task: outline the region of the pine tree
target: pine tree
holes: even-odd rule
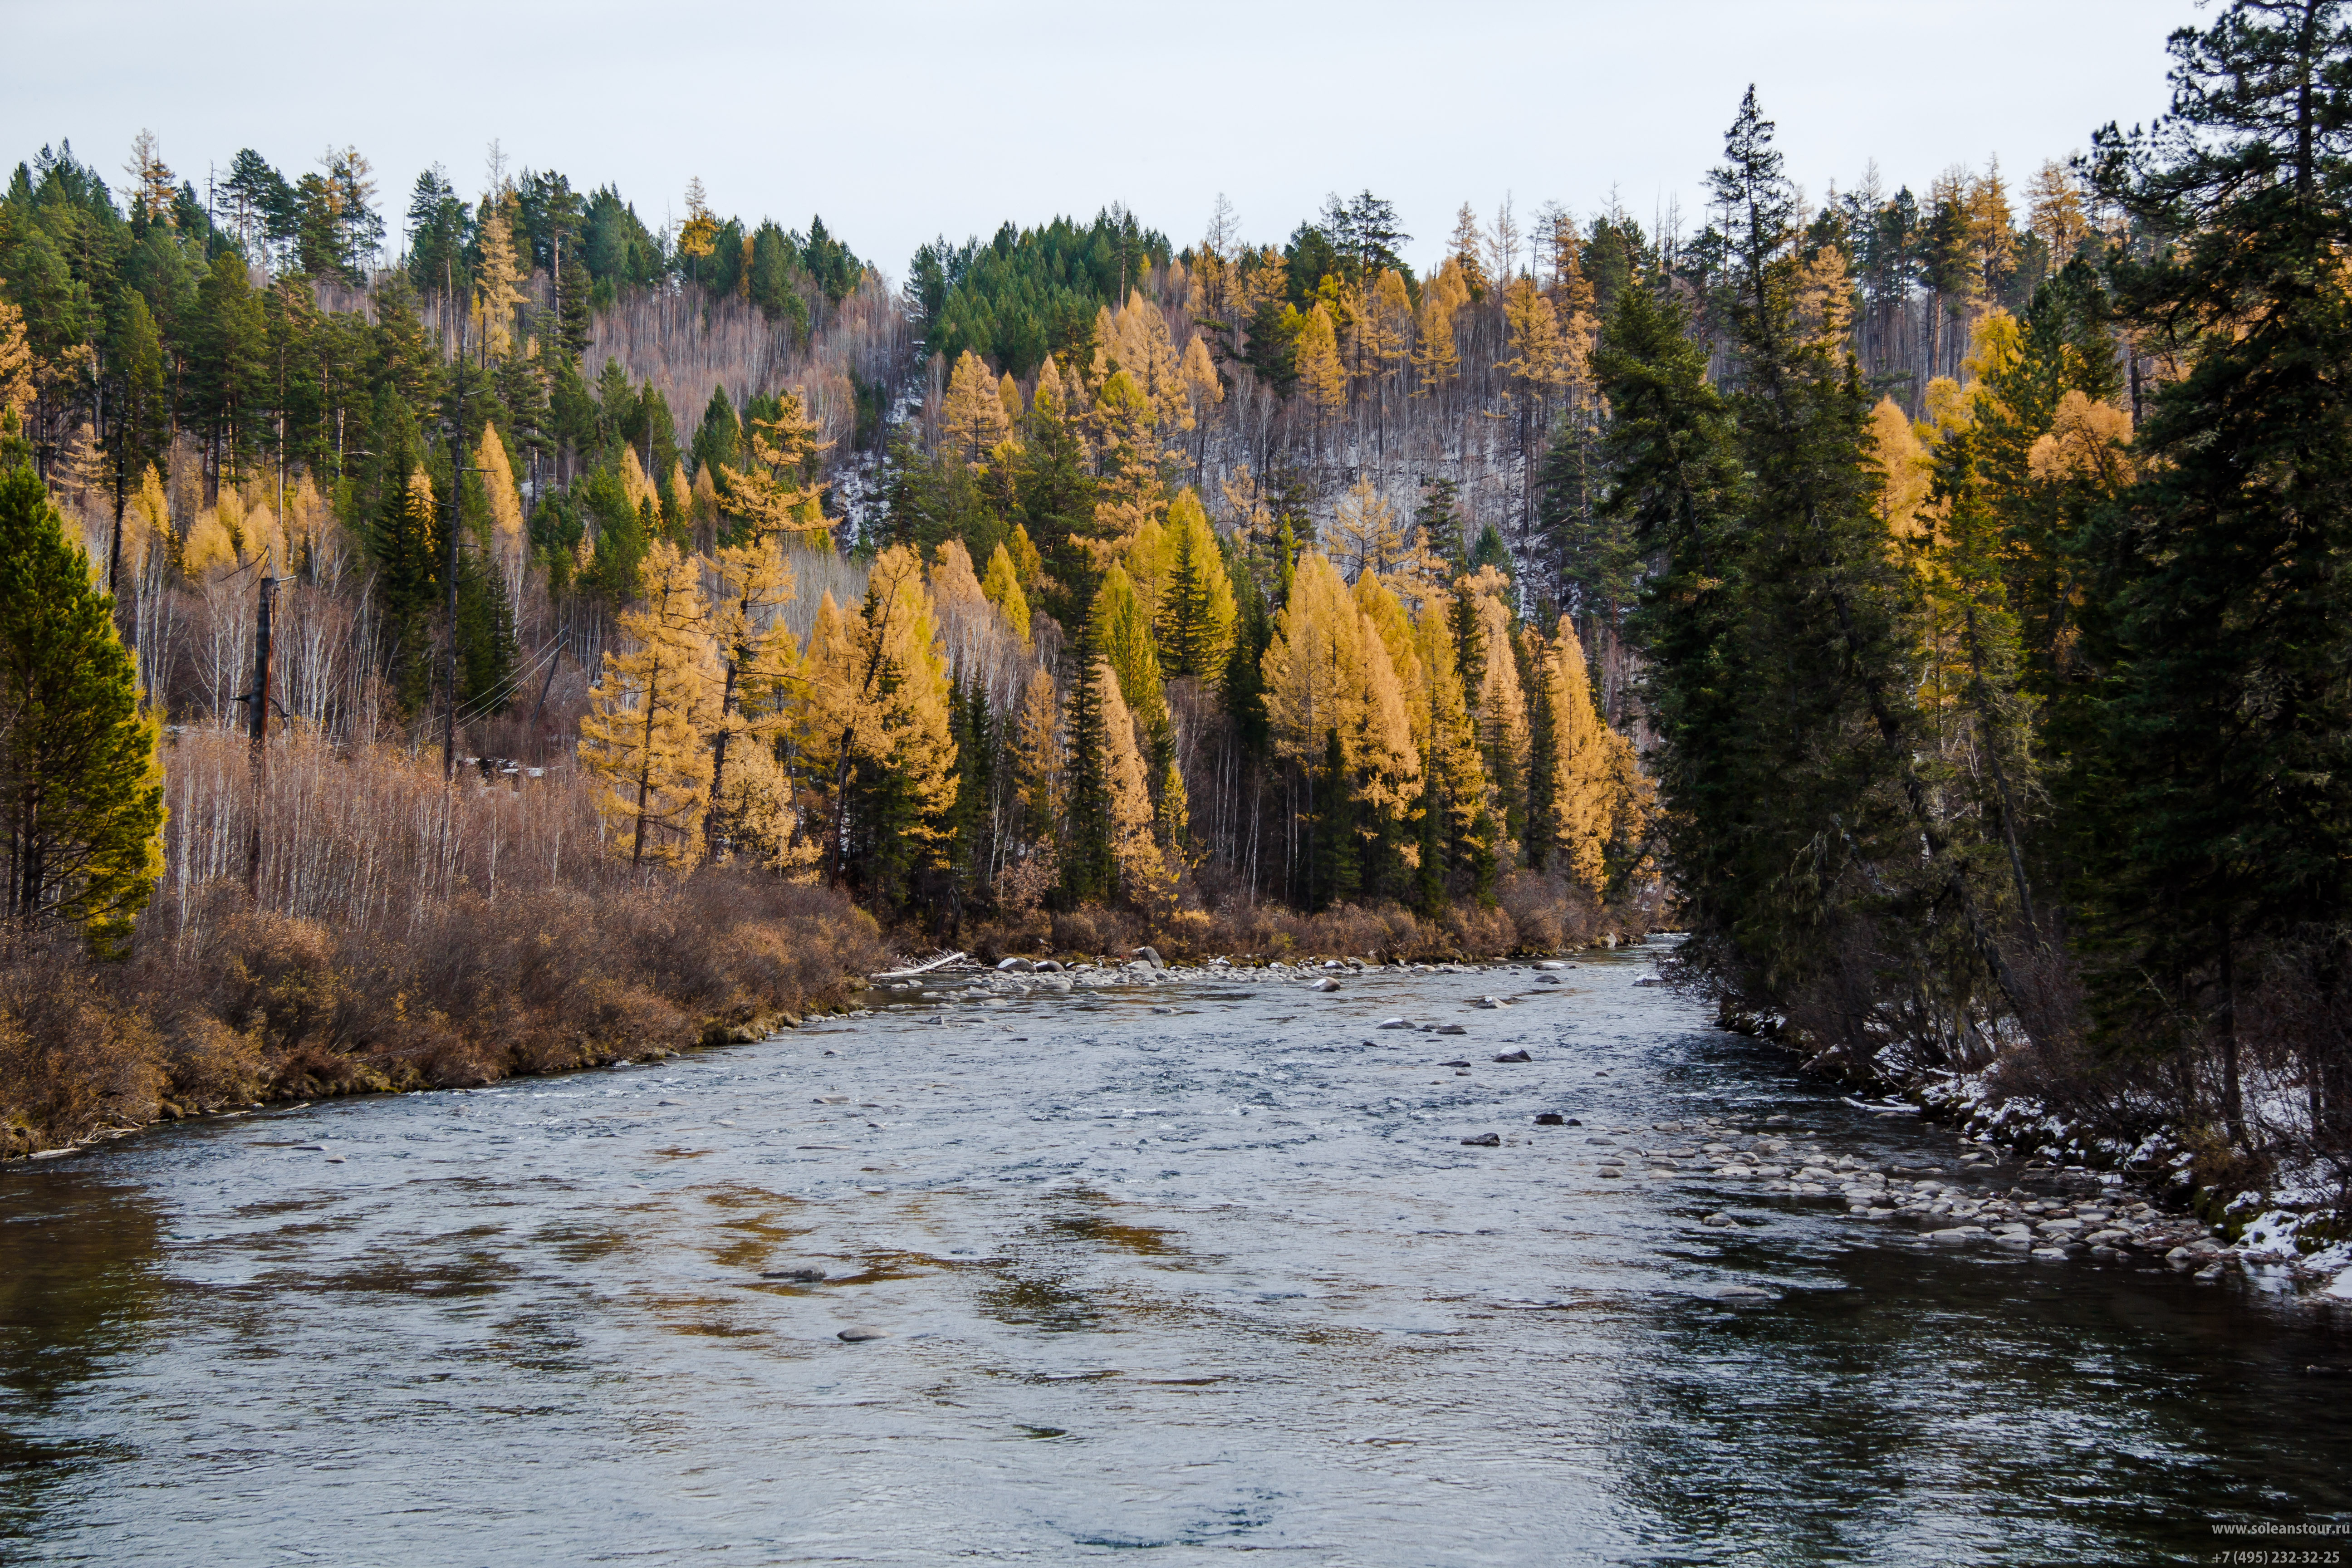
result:
[[[121,954],[163,868],[163,785],[158,755],[159,721],[142,713],[136,672],[113,625],[113,599],[93,588],[89,564],[29,466],[0,476],[0,806],[5,806],[9,918],[78,925],[100,954]]]
[[[2179,240],[2118,269],[2122,315],[2137,331],[2172,334],[2192,356],[2185,376],[2155,388],[2133,446],[2146,477],[2095,521],[2084,552],[2099,568],[2092,656],[2108,672],[2095,734],[2067,792],[2084,810],[2080,833],[2095,942],[2110,956],[2102,974],[2108,1037],[2144,1048],[2202,1037],[2222,1054],[2221,1120],[2237,1142],[2248,1142],[2239,1077],[2240,1000],[2264,945],[2312,939],[2340,947],[2352,851],[2352,692],[2341,676],[2352,656],[2352,603],[2339,565],[2352,539],[2352,426],[2345,419],[2340,368],[2352,358],[2352,294],[2343,265],[2352,141],[2352,22],[2340,0],[2238,0],[2204,29],[2173,34],[2173,110],[2149,132],[2101,132],[2093,148],[2098,187],[2146,228]]]
[[[698,831],[711,777],[703,752],[714,720],[719,680],[710,652],[699,565],[666,541],[656,541],[644,557],[645,604],[615,618],[628,647],[606,653],[604,675],[591,695],[592,709],[581,721],[580,762],[599,783],[598,808],[614,831],[616,850],[625,846],[634,869],[647,855],[682,866],[699,855]]]

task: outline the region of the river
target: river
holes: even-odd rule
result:
[[[1697,1146],[1766,1132],[1828,1155],[2006,1187],[2019,1172],[1962,1173],[1950,1131],[1857,1108],[1769,1046],[1719,1031],[1636,950],[1558,972],[1365,973],[1329,994],[1263,972],[997,998],[918,992],[762,1043],[488,1089],[356,1099],[186,1123],[0,1174],[0,1553],[8,1563],[406,1564],[1065,1563],[1145,1548],[1152,1561],[1382,1564],[2206,1562],[2225,1546],[2352,1548],[2297,1539],[2218,1539],[2212,1525],[2352,1520],[2352,1336],[2248,1282],[2199,1281],[2158,1266],[1921,1242],[1913,1227],[1710,1174]],[[1464,1035],[1375,1026],[1396,1016]]]

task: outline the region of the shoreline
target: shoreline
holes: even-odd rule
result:
[[[2231,1269],[2302,1307],[2323,1308],[2352,1304],[2352,1216],[2326,1200],[2296,1202],[2252,1189],[2231,1190],[2198,1180],[2195,1156],[2178,1127],[2162,1128],[2132,1143],[2097,1134],[2030,1095],[2004,1093],[1994,1080],[1998,1065],[1972,1074],[1940,1068],[1903,1075],[1874,1059],[1861,1071],[1846,1059],[1831,1068],[1786,1037],[1779,1018],[1724,1009],[1715,1026],[1761,1039],[1799,1058],[1801,1070],[1891,1097],[1886,1114],[1899,1102],[1927,1122],[1948,1127],[1963,1145],[2024,1161],[2019,1174],[2073,1176],[2137,1192],[2145,1213],[2135,1226],[2081,1232],[2084,1251],[2115,1262],[2137,1254],[2158,1258],[2167,1267],[2210,1283]],[[2022,1209],[2004,1214],[1998,1204],[1970,1205],[1947,1231],[1965,1232],[1980,1215],[2012,1225],[2022,1222]],[[1955,1217],[1959,1203],[1932,1203],[1915,1209],[1890,1209],[1894,1217]],[[1977,1225],[1974,1233],[1940,1237],[1954,1242],[1996,1239],[2000,1232]]]

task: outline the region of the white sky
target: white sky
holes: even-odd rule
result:
[[[249,144],[294,177],[331,144],[355,143],[374,163],[394,246],[415,174],[437,160],[468,195],[482,188],[487,143],[499,138],[513,166],[561,169],[583,190],[612,181],[657,228],[698,174],[719,212],[804,228],[812,213],[897,281],[919,242],[941,231],[957,239],[1120,201],[1181,247],[1200,235],[1219,192],[1231,197],[1248,238],[1277,243],[1330,192],[1370,188],[1397,204],[1417,268],[1435,259],[1465,199],[1488,216],[1509,192],[1525,221],[1548,198],[1586,216],[1616,196],[1644,225],[1671,198],[1696,227],[1701,178],[1751,79],[1809,195],[1850,185],[1874,156],[1889,189],[1997,154],[2014,185],[2109,120],[2143,121],[2164,108],[2165,34],[2211,14],[2190,0],[1800,0],[1309,5],[1184,0],[1170,4],[693,3],[683,5],[421,0],[376,9],[247,0],[133,4],[117,0],[0,0],[0,156],[9,164],[61,138],[115,181],[133,133],[152,127],[173,169],[195,181]]]

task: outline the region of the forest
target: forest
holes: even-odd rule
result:
[[[698,1037],[824,1001],[884,950],[1491,957],[1683,928],[1682,973],[1821,1066],[1883,1079],[1981,1073],[2122,1139],[2187,1127],[2215,1179],[2352,1180],[2341,589],[2352,37],[2336,5],[2241,3],[2173,41],[2173,112],[2148,129],[2104,128],[2017,184],[1995,163],[1889,186],[1874,164],[1813,198],[1789,178],[1757,91],[1737,107],[1700,215],[1464,204],[1434,267],[1416,271],[1393,205],[1367,190],[1254,238],[1224,202],[1181,245],[1121,206],[921,246],[897,283],[824,226],[722,216],[689,180],[678,222],[650,226],[619,191],[488,158],[474,195],[436,166],[394,209],[354,147],[290,178],[248,149],[201,190],[142,132],[112,176],[58,142],[16,166],[0,206],[0,383],[12,578],[7,768],[14,1010],[0,1044],[26,1140],[137,1105],[488,1077]],[[112,762],[47,733],[40,649],[79,636],[106,679]],[[68,1065],[58,1038],[100,1016],[138,1048]],[[102,828],[54,782],[60,766],[113,781]]]

